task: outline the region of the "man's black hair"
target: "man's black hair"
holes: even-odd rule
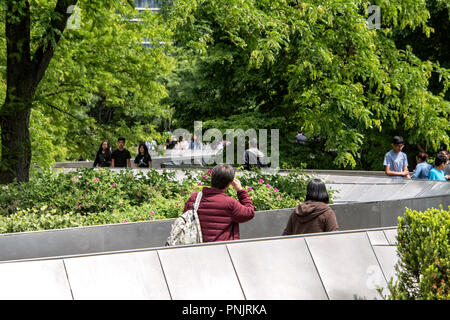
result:
[[[217,164],[213,169],[211,173],[211,186],[215,188],[221,189],[225,189],[233,180],[235,176],[235,169],[231,166],[227,164]]]
[[[404,144],[404,142],[403,137],[399,136],[394,136],[392,142],[394,145],[403,144]]]
[[[313,179],[308,182],[307,187],[307,192],[305,200],[306,201],[308,200],[321,202],[329,204],[329,195],[327,191],[325,183],[319,179]]]
[[[446,163],[448,159],[447,158],[446,156],[442,154],[438,154],[435,159],[435,167],[437,167],[443,163]]]
[[[120,138],[119,137],[117,141],[120,142],[118,141],[123,141],[125,144],[125,138],[121,137]]]

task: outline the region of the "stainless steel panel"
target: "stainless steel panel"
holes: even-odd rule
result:
[[[204,246],[184,247],[159,250],[160,258],[172,298],[176,300],[195,300],[199,299],[206,300],[238,300],[245,299],[241,289],[229,255],[225,245],[211,245],[209,246]]]
[[[304,239],[300,238],[289,239],[273,240],[231,244],[227,245],[235,268],[244,292],[247,299],[252,300],[256,299],[260,300],[269,299],[282,300],[311,299],[328,299],[309,252]]]
[[[82,228],[77,228],[17,233],[6,235],[0,235],[0,246],[2,249],[0,253],[0,260],[5,261],[5,260],[26,259],[86,253],[104,251],[104,237],[102,233],[98,231],[97,227],[84,227]]]
[[[281,209],[279,210],[261,211],[257,213],[253,219],[245,223],[239,225],[240,234],[240,238],[243,239],[258,238],[276,236],[281,236],[288,222],[288,220],[293,210],[294,209]]]
[[[127,299],[166,300],[171,298],[166,284],[159,259],[156,251],[146,251],[148,252],[125,253],[76,258],[65,259],[66,268],[73,294],[75,300],[88,300],[99,299],[114,300],[118,299],[123,300]]]
[[[390,245],[396,245],[397,243],[396,237],[397,235],[397,229],[387,229],[389,230],[384,230],[385,235],[388,240]]]
[[[413,198],[423,193],[430,188],[433,184],[433,182],[429,181],[425,181],[411,180],[406,184],[395,192],[394,192],[384,199],[385,200],[393,200],[402,199]]]
[[[343,183],[359,183],[357,182],[361,180],[361,177],[355,176],[337,175],[329,175],[327,179],[328,180],[338,184]]]
[[[366,176],[357,181],[359,182],[358,183],[380,184],[404,184],[408,182],[408,180],[400,179],[394,179],[386,177],[370,177]]]
[[[72,297],[63,262],[62,260],[54,260],[50,261],[36,261],[26,262],[6,263],[0,264],[0,300],[71,300]]]
[[[385,277],[388,282],[392,279],[396,282],[397,278],[395,269],[395,265],[398,261],[398,257],[396,251],[396,246],[373,246],[376,255]]]
[[[402,186],[403,185],[395,184],[387,184],[383,185],[377,184],[378,185],[373,185],[367,188],[360,196],[358,200],[363,202],[366,201],[378,201],[387,199],[390,195],[391,194],[399,190]]]
[[[419,196],[424,197],[434,196],[445,195],[450,195],[450,183],[446,182],[436,181],[434,181],[434,186]]]
[[[366,228],[373,228],[380,227],[380,208],[379,204],[375,202],[376,203],[357,203],[347,204],[331,205],[331,208],[335,211],[338,224],[340,231],[345,230],[352,230]]]
[[[380,217],[380,227],[388,227],[397,226],[398,222],[398,218],[404,215],[405,211],[405,207],[414,208],[413,199],[404,199],[402,200],[383,201],[379,203]]]
[[[334,190],[333,199],[336,200],[347,200],[346,195],[348,195],[350,191],[350,190],[354,188],[354,185],[338,184],[327,184],[326,186],[327,190]]]
[[[379,231],[368,231],[367,234],[369,238],[370,242],[372,246],[377,245],[389,245],[389,243],[383,231],[381,230]]]
[[[377,291],[377,286],[382,287],[386,287],[386,282],[383,276],[382,272],[368,238],[365,232],[318,236],[314,236],[305,238],[320,276],[330,299],[383,299]]]
[[[356,201],[355,199],[360,198],[357,196],[357,192],[354,192],[358,190],[359,190],[360,186],[355,184],[341,184],[342,188],[341,187],[341,191],[339,194],[339,199],[337,200],[348,201]]]

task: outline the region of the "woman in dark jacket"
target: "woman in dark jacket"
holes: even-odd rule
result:
[[[336,231],[338,230],[338,226],[335,213],[328,204],[329,202],[329,196],[324,182],[318,179],[312,179],[307,186],[307,193],[305,201],[295,208],[290,217],[287,225],[282,235],[287,235]]]
[[[106,139],[101,144],[98,151],[94,162],[93,167],[99,166],[100,167],[110,167],[111,165],[111,153],[109,143]]]

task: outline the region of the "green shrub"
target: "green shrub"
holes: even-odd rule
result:
[[[398,240],[397,252],[399,260],[396,266],[397,277],[397,281],[389,283],[390,299],[405,299],[416,300],[428,299],[450,299],[450,211],[446,211],[442,209],[429,209],[424,212],[418,212],[407,209],[404,217],[399,217],[398,231],[397,242]]]
[[[174,170],[159,173],[155,170],[140,171],[136,175],[130,170],[115,171],[107,169],[82,168],[75,171],[57,173],[46,171],[37,174],[27,183],[14,183],[0,187],[0,233],[7,233],[95,225],[152,220],[177,217],[183,212],[184,206],[191,193],[199,191],[205,186],[210,186],[210,171],[185,171],[186,179],[177,182]],[[304,200],[308,177],[297,171],[283,177],[278,174],[265,176],[259,172],[245,172],[240,179],[243,187],[247,189],[257,211],[294,207]],[[228,195],[237,199],[236,191],[232,187],[227,190]]]

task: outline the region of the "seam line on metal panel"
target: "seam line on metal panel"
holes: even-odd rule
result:
[[[383,269],[379,261],[375,251],[370,241],[370,239],[367,232],[366,233],[366,237],[368,238],[369,244],[375,257],[375,258],[382,273],[386,283],[386,285],[388,285],[388,281],[385,279],[387,279]],[[385,300],[382,294],[378,292],[378,289],[377,291],[381,296],[383,300]]]
[[[170,300],[173,300],[170,290],[167,280],[164,270],[159,254],[159,252],[157,249],[156,252],[161,268],[165,281],[167,288],[170,298]]]
[[[385,230],[381,230],[382,233],[388,244],[388,245],[392,245],[391,244],[384,231]]]
[[[319,271],[315,262],[314,258],[310,249],[306,238],[304,238],[305,243],[311,258],[314,266],[316,270],[318,276],[320,280],[323,287],[325,293],[329,301],[330,300],[331,300],[329,296],[323,281]]]
[[[64,259],[62,260],[66,276],[66,277],[69,287],[72,298],[72,300],[75,300],[73,294],[72,290],[71,285],[68,274],[67,269],[65,264],[65,260]]]
[[[247,300],[245,293],[239,278],[238,274],[234,265],[234,264],[233,260],[229,251],[228,245],[225,245],[228,254],[232,265],[236,276],[242,292],[244,297],[244,300]]]

